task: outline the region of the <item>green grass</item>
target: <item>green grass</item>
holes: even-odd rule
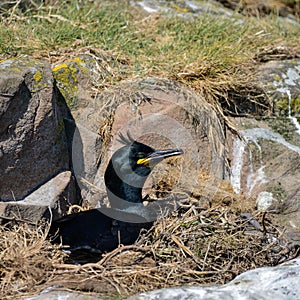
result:
[[[80,48],[86,46],[98,48],[113,54],[115,58],[122,57],[128,61],[128,67],[120,78],[128,78],[135,76],[155,75],[176,78],[197,88],[209,84],[216,89],[224,89],[247,82],[250,78],[245,75],[251,66],[255,55],[262,47],[274,46],[283,44],[293,46],[298,44],[300,33],[299,26],[285,28],[276,16],[271,16],[260,19],[251,17],[247,18],[235,15],[230,18],[203,15],[192,20],[175,17],[168,17],[156,15],[149,16],[142,11],[128,6],[127,1],[98,1],[92,2],[86,1],[85,5],[80,5],[80,1],[72,0],[53,7],[43,5],[39,10],[30,9],[26,12],[14,11],[8,11],[0,22],[0,52],[3,59],[24,54],[47,58],[49,53],[64,48]]]

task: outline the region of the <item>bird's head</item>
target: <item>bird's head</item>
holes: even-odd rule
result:
[[[123,174],[127,176],[132,172],[138,175],[147,177],[151,172],[152,168],[157,164],[163,160],[169,157],[181,155],[184,153],[181,149],[172,149],[156,150],[149,146],[134,140],[130,137],[130,139],[125,139],[125,137],[121,135],[122,137],[122,142],[127,144],[121,148],[114,153],[111,160],[115,169],[121,171],[121,175]]]
[[[133,197],[133,195],[126,197],[126,190],[129,196],[129,190],[140,189],[139,197],[141,197],[141,190],[147,178],[156,164],[169,157],[182,155],[183,151],[180,149],[175,149],[157,150],[147,145],[136,141],[131,138],[127,139],[122,135],[120,135],[121,140],[125,145],[116,151],[112,157],[105,173],[105,181],[107,189],[120,196],[127,198]]]

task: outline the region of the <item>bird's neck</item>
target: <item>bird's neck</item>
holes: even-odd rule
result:
[[[117,208],[122,209],[127,208],[133,205],[134,204],[142,204],[142,188],[137,188],[124,183],[120,185],[118,190],[112,190],[107,186],[106,188],[108,197],[112,208]]]
[[[142,179],[140,177],[134,178],[131,174],[131,177],[127,177],[122,180],[116,173],[113,168],[108,168],[104,176],[107,193],[110,203],[111,207],[114,208],[124,209],[134,205],[135,204],[142,204],[142,189],[145,182],[146,178]]]

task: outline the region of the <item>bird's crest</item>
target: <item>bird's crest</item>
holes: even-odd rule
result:
[[[130,135],[129,131],[127,131],[127,136],[124,136],[120,131],[119,133],[119,137],[116,139],[123,144],[128,145],[130,145],[135,142],[134,138]]]

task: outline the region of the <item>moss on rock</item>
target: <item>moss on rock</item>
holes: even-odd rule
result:
[[[289,111],[292,116],[299,116],[300,114],[300,95],[299,97],[291,98],[290,102],[289,104],[289,100],[287,97],[279,99],[276,101],[275,110],[276,114],[280,116],[284,116],[288,117],[289,115]]]
[[[278,133],[287,141],[292,141],[294,135],[295,129],[294,125],[289,118],[285,117],[271,117],[269,118],[265,118],[266,121],[268,125],[273,131]]]
[[[80,57],[74,57],[76,58],[69,59],[65,62],[57,65],[52,68],[53,75],[56,81],[57,81],[57,85],[60,91],[64,97],[69,107],[76,107],[77,103],[77,97],[79,85],[79,77],[86,77],[90,74],[90,70],[88,66],[90,61],[85,61],[85,59]]]

